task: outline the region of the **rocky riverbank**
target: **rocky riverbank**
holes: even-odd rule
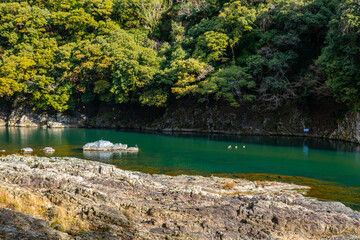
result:
[[[272,182],[253,182],[248,180],[220,178],[216,177],[151,175],[142,173],[122,170],[107,164],[72,158],[43,158],[28,156],[9,155],[0,159],[0,239],[186,239],[360,239],[360,213],[352,210],[337,202],[323,202],[304,197],[303,193],[307,191],[308,187]],[[20,212],[29,212],[32,216]]]

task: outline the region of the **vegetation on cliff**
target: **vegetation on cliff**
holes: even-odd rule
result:
[[[136,102],[144,105],[162,107],[175,99],[191,96],[201,101],[225,100],[234,107],[249,102],[264,109],[274,109],[289,101],[306,102],[309,97],[329,96],[348,104],[351,108],[359,106],[360,76],[359,42],[360,2],[353,0],[188,0],[65,0],[61,1],[29,0],[5,0],[0,2],[0,98],[15,106],[28,105],[38,109],[62,112],[86,104],[97,102],[117,103]]]

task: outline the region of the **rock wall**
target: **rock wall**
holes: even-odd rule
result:
[[[342,139],[348,141],[359,143],[360,143],[360,113],[358,112],[347,113],[343,120],[339,122],[337,129],[330,135],[330,138],[335,139]]]
[[[300,105],[292,104],[287,105],[274,111],[262,111],[251,108],[254,106],[244,106],[237,108],[230,107],[227,103],[211,102],[200,103],[189,99],[187,100],[174,102],[166,108],[161,109],[129,104],[111,106],[107,105],[93,106],[91,111],[83,111],[71,115],[63,114],[54,114],[35,111],[29,108],[21,108],[5,111],[0,108],[0,126],[29,127],[48,127],[52,128],[75,127],[104,128],[115,128],[138,129],[156,131],[172,131],[218,133],[246,135],[278,135],[319,137],[343,140],[360,143],[360,113],[344,113],[344,106],[333,103],[329,104],[324,101],[313,101],[309,105],[304,104]],[[304,128],[308,128],[310,132],[304,132]]]
[[[77,127],[81,127],[85,126],[85,123],[87,119],[86,115],[77,114],[73,116],[67,116],[69,115],[59,113],[55,114],[50,114],[45,112],[35,111],[28,108],[23,108],[22,107],[12,110],[8,116],[4,115],[0,115],[0,125],[5,126],[3,125],[14,127],[45,127],[54,128]]]
[[[185,132],[198,132],[231,134],[248,135],[279,135],[313,137],[328,138],[359,142],[352,134],[344,138],[343,130],[339,125],[344,117],[346,108],[341,105],[334,103],[329,104],[324,100],[314,101],[310,104],[306,105],[289,104],[274,111],[261,111],[257,109],[252,109],[252,106],[243,106],[238,108],[234,108],[225,103],[212,103],[208,102],[200,103],[196,101],[188,100],[175,102],[169,105],[163,112],[159,111],[149,111],[149,109],[137,107],[130,110],[125,108],[120,107],[106,108],[100,107],[97,114],[92,117],[92,124],[90,121],[88,126],[102,127],[142,129],[156,131]],[[352,131],[356,125],[352,124],[347,127],[348,131]],[[347,119],[353,119],[352,115],[344,118]],[[310,132],[304,132],[304,128],[308,128]],[[336,130],[339,134],[333,134]]]

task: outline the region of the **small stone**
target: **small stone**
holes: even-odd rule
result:
[[[54,153],[55,151],[55,149],[51,147],[46,147],[41,150],[44,151],[46,153]]]
[[[32,153],[33,151],[33,149],[28,147],[24,148],[23,149],[22,147],[21,152],[25,154],[28,153]]]
[[[128,150],[126,151],[133,152],[137,152],[140,150],[136,147],[131,147],[126,149]]]

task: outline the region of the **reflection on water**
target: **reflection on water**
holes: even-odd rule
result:
[[[34,134],[37,130],[36,128],[21,128],[12,127],[8,128],[7,136],[9,139],[11,143],[16,144],[14,143],[18,144],[19,143],[23,145],[27,145],[27,144],[31,143],[31,139]]]
[[[306,155],[308,155],[309,149],[310,148],[306,145],[304,145],[303,148],[303,153]]]
[[[137,152],[118,151],[83,151],[83,154],[84,158],[91,160],[109,161],[110,160],[116,159],[120,159],[122,155],[137,155]]]
[[[52,129],[45,129],[48,131],[42,131],[42,138],[47,141],[51,140],[49,139],[55,140],[60,144],[68,144],[67,139],[64,135],[65,135],[65,129],[61,128],[56,128]]]
[[[66,137],[63,137],[65,130],[61,128],[53,129],[41,129],[33,127],[7,127],[9,128],[4,127],[0,128],[0,133],[6,140],[8,144],[15,146],[19,145],[23,147],[32,145],[40,142],[44,143],[51,142],[57,142],[60,144],[66,143]]]

